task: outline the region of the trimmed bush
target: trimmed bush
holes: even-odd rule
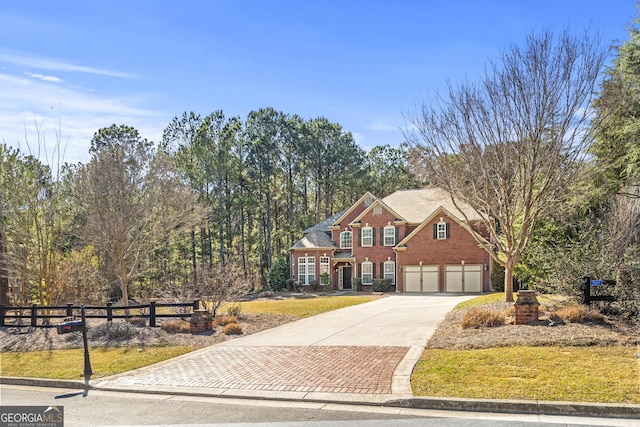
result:
[[[240,324],[236,323],[231,323],[227,324],[223,327],[222,332],[226,335],[241,335],[243,334],[242,327]]]
[[[372,288],[374,292],[389,292],[393,291],[393,287],[391,279],[373,279],[373,284]]]
[[[461,325],[463,329],[504,326],[505,322],[505,315],[502,311],[476,307],[471,307],[465,314],[462,320]]]
[[[164,322],[161,325],[161,330],[170,333],[190,333],[190,324],[188,321],[176,319],[172,319]]]
[[[352,284],[355,291],[362,291],[362,283],[361,278],[357,277],[352,279]]]
[[[311,291],[316,292],[320,290],[320,282],[317,280],[311,280],[309,283],[309,284]]]

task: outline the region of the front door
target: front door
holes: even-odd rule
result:
[[[347,290],[351,290],[352,288],[352,267],[341,267],[342,279],[342,289]]]

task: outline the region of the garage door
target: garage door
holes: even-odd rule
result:
[[[418,265],[419,266],[404,266],[404,288],[405,292],[438,292],[438,265],[426,265],[422,266]]]
[[[455,292],[459,293],[464,292],[482,292],[482,283],[483,265],[450,265],[445,267],[445,292]]]

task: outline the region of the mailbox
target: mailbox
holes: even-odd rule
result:
[[[74,332],[79,332],[83,330],[83,323],[81,320],[77,320],[73,319],[75,320],[66,321],[58,325],[57,326],[57,333],[62,334]]]

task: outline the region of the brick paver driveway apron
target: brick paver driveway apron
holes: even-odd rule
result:
[[[438,324],[454,305],[472,296],[428,295],[411,295],[397,294],[371,302],[326,313],[196,351],[165,362],[98,381],[96,385],[101,388],[134,388],[147,390],[181,388],[209,390],[215,395],[235,390],[263,392],[390,394],[398,393],[392,388],[394,370],[412,348],[414,355],[419,354]]]

